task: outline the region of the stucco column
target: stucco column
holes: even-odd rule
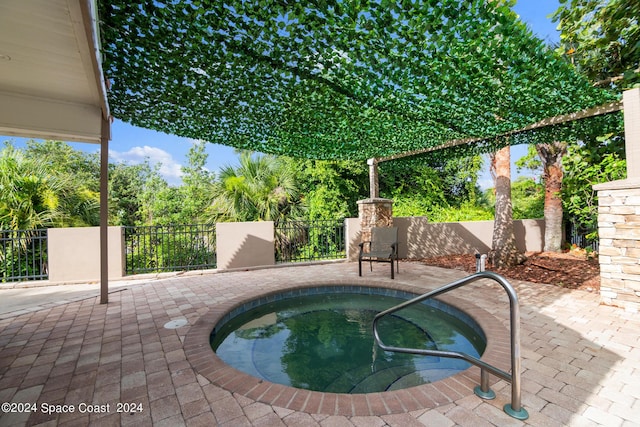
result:
[[[625,149],[627,164],[627,179],[640,177],[640,88],[628,90],[623,93],[624,124],[625,136]]]
[[[640,311],[640,88],[624,91],[623,100],[625,135],[625,147],[627,162],[627,179],[599,184],[593,187],[598,193],[598,205],[599,260],[601,275],[600,295],[602,303],[623,307],[627,310],[635,312]]]

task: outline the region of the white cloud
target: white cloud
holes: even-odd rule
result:
[[[482,178],[478,179],[477,184],[483,192],[484,191],[493,187],[496,185],[495,184],[492,178]]]
[[[147,146],[141,146],[132,147],[129,151],[123,152],[119,152],[112,150],[109,151],[109,155],[115,162],[124,162],[128,164],[142,164],[147,158],[151,166],[161,163],[159,170],[160,173],[169,184],[179,184],[183,174],[181,170],[181,164],[174,160],[171,154],[159,148]]]

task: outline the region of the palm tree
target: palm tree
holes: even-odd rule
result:
[[[40,159],[29,159],[11,145],[7,143],[5,147],[0,153],[0,234],[3,238],[0,250],[0,267],[5,267],[5,261],[17,257],[25,259],[30,244],[36,232],[36,229],[52,225],[58,214],[57,207],[59,201],[57,194],[60,188],[59,181],[47,174],[45,163]],[[6,272],[4,268],[0,268],[0,278],[5,277]]]
[[[59,214],[57,209],[59,202],[58,195],[63,187],[61,180],[47,173],[46,164],[37,158],[27,158],[18,150],[8,143],[0,153],[0,229],[9,230],[30,230],[52,225]]]
[[[560,252],[562,243],[563,208],[561,195],[563,176],[562,158],[567,152],[567,142],[554,141],[556,142],[535,145],[542,164],[545,187],[544,216],[545,224],[544,250],[551,252]]]
[[[262,220],[278,222],[287,219],[296,219],[301,216],[302,210],[299,193],[296,184],[293,170],[276,157],[264,155],[253,155],[249,152],[242,152],[240,156],[240,165],[236,168],[229,166],[224,167],[220,172],[219,179],[214,186],[214,199],[211,207],[212,219],[220,221],[258,221]]]
[[[64,170],[58,171],[54,170],[55,165],[45,156],[19,150],[8,143],[0,153],[0,229],[9,230],[27,230],[55,226],[80,226],[97,225],[99,221],[99,196],[97,192],[90,190],[85,178],[75,176]]]
[[[510,147],[506,146],[493,154],[491,168],[495,183],[495,189],[496,195],[494,229],[490,256],[493,266],[498,268],[512,266],[522,263],[525,259],[524,255],[518,251],[515,240],[511,196],[511,188]]]

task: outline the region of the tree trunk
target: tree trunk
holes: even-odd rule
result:
[[[562,161],[562,157],[567,153],[567,143],[557,141],[556,142],[545,144],[537,144],[536,149],[541,160],[543,168],[543,175],[545,186],[544,215],[545,225],[544,251],[553,252],[560,252],[563,238],[562,234],[563,212],[561,193],[563,176]]]
[[[523,254],[518,251],[515,239],[513,221],[511,195],[510,162],[510,147],[508,146],[495,153],[492,157],[492,171],[494,175],[496,197],[494,226],[492,244],[492,249],[489,255],[493,266],[498,268],[514,266],[523,262],[526,258]]]

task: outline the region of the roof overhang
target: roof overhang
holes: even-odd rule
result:
[[[108,137],[109,110],[101,63],[97,21],[96,3],[92,0],[11,0],[0,3],[0,135],[96,143],[100,143],[103,137]]]

